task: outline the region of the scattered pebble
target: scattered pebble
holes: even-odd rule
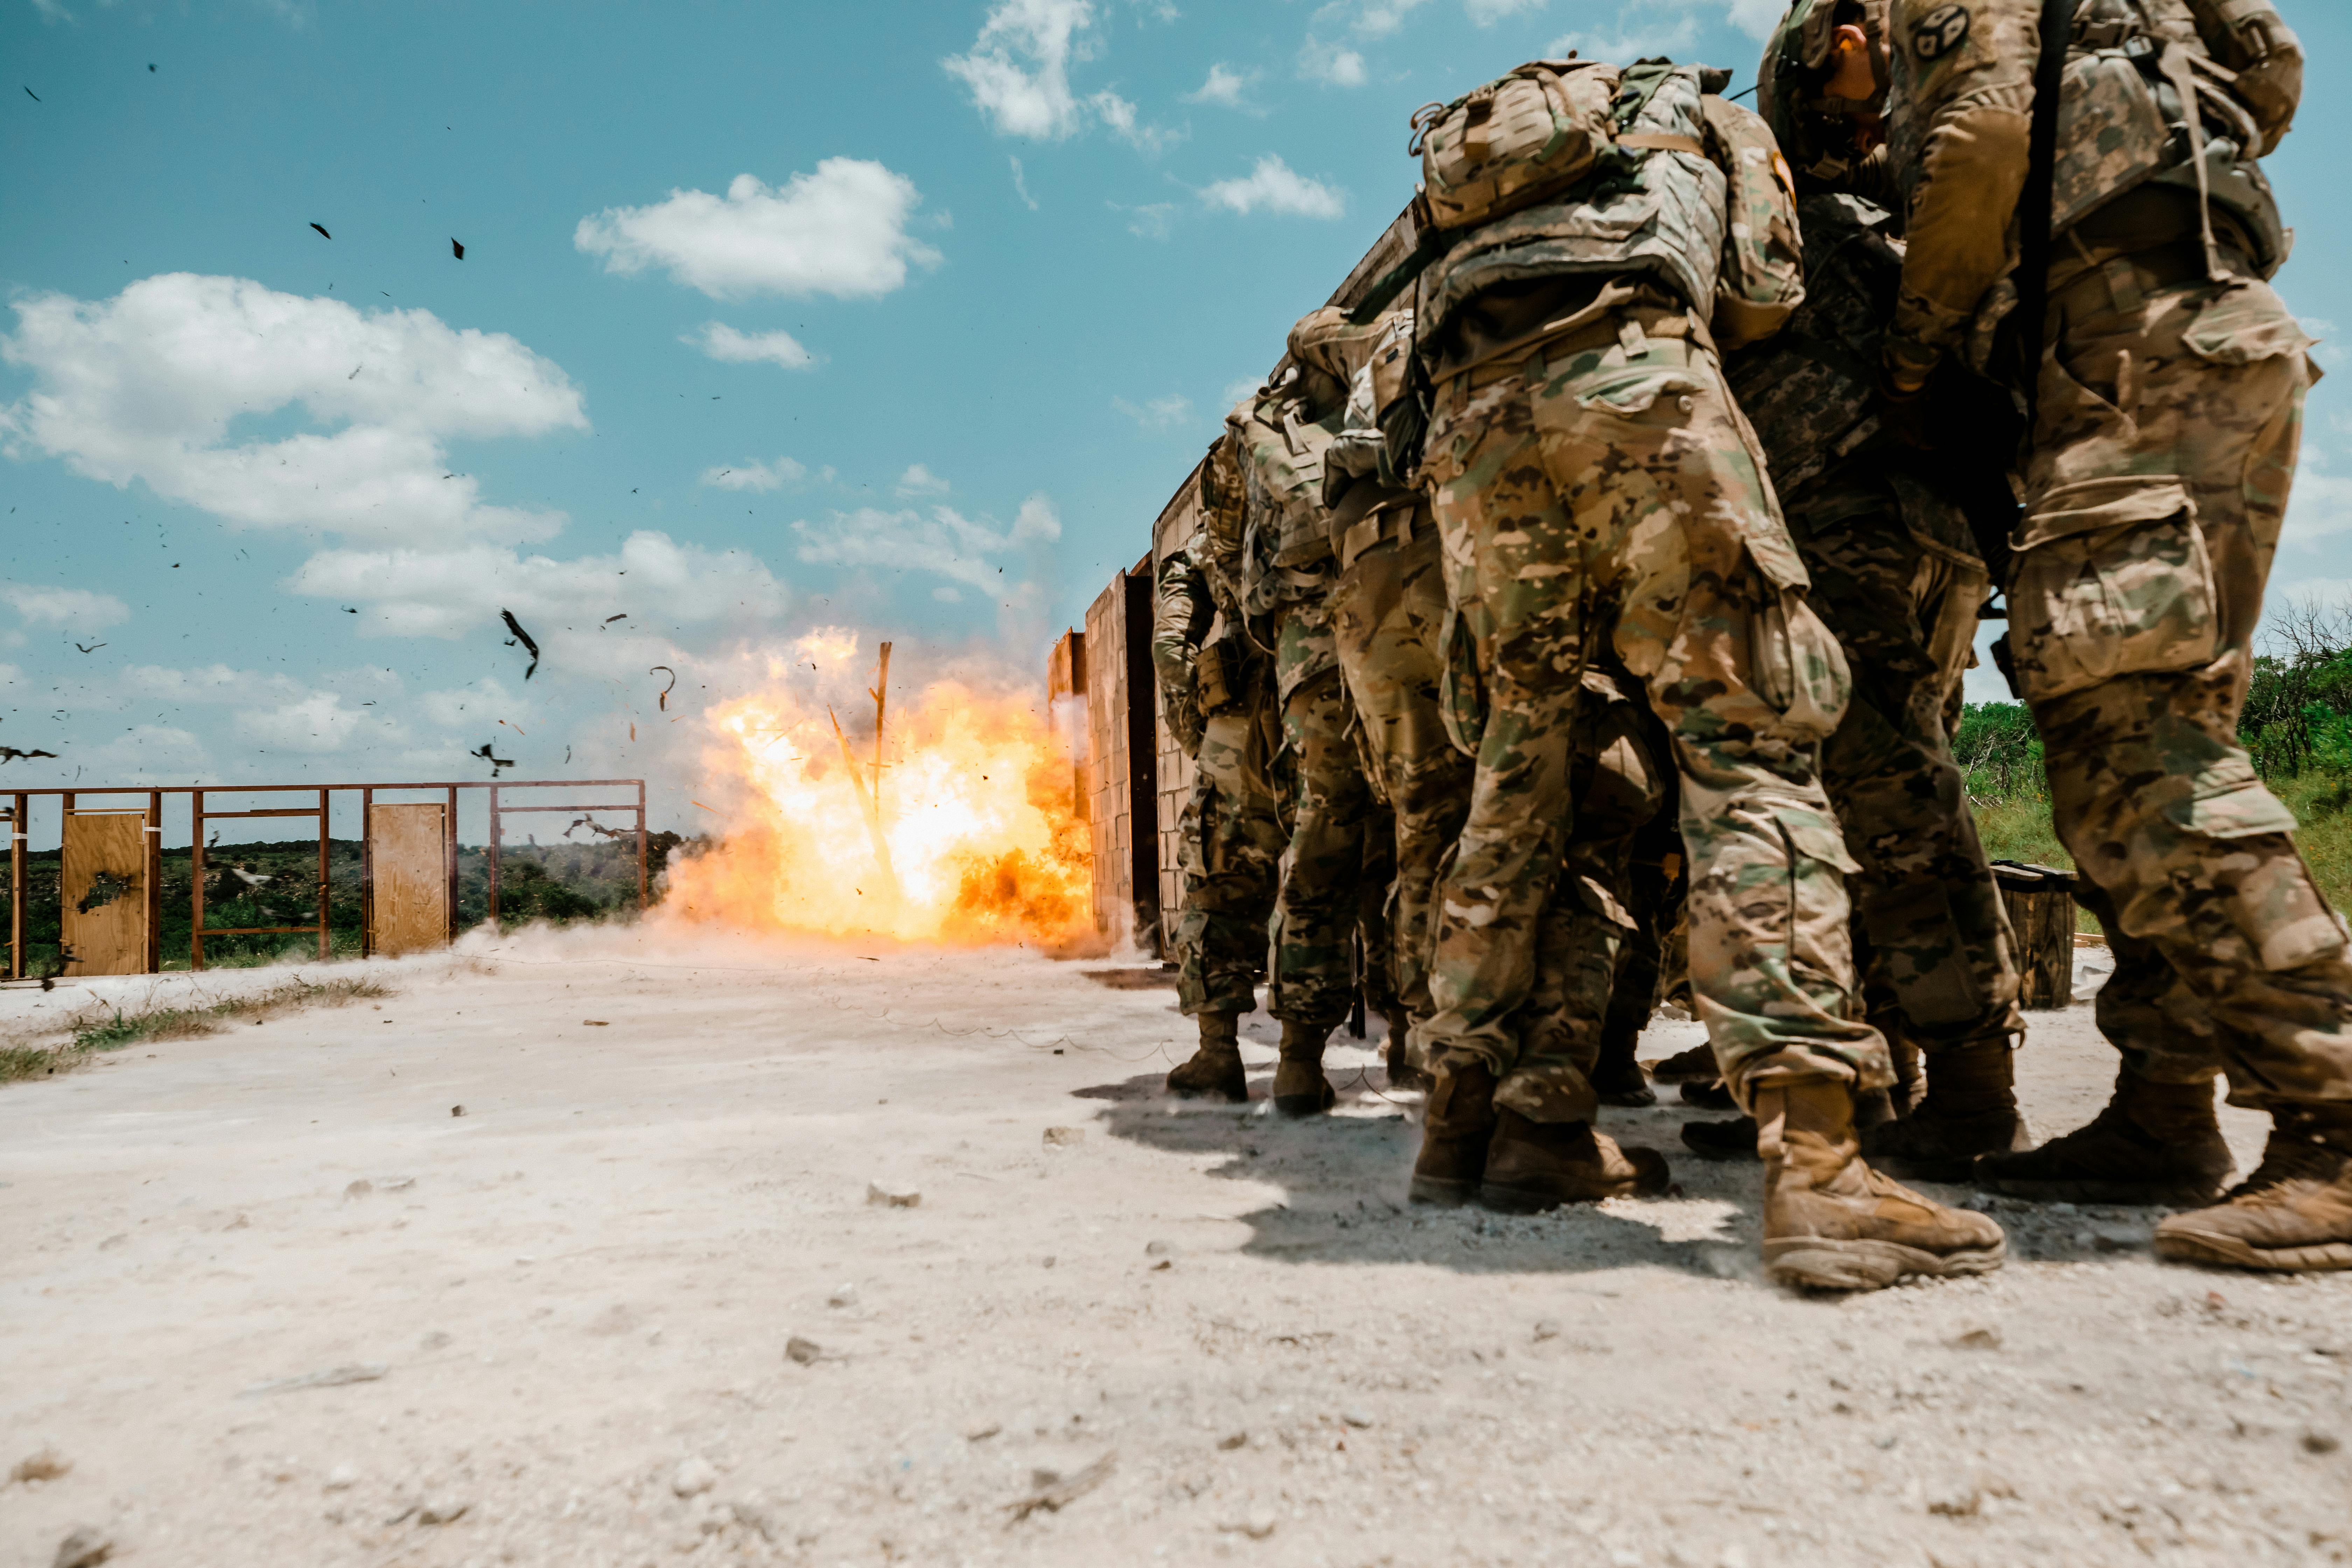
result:
[[[992,1422],[968,1430],[964,1435],[967,1441],[975,1443],[984,1441],[999,1435],[1003,1429],[1001,1423]]]
[[[110,1237],[100,1242],[98,1249],[102,1251],[114,1249],[126,1244],[129,1239],[128,1233],[121,1233]]]
[[[1358,1410],[1349,1410],[1341,1413],[1341,1420],[1349,1426],[1360,1429],[1370,1428],[1374,1423],[1371,1415]]]
[[[1084,1129],[1072,1127],[1048,1127],[1044,1133],[1044,1142],[1048,1147],[1068,1147],[1082,1144],[1086,1136]]]
[[[18,1462],[10,1471],[9,1480],[20,1483],[31,1481],[44,1482],[59,1478],[70,1472],[73,1467],[72,1461],[62,1457],[51,1447],[46,1447]]]
[[[355,1485],[359,1478],[357,1470],[351,1465],[346,1463],[334,1465],[323,1480],[323,1489],[330,1492],[344,1490]]]
[[[810,1365],[821,1359],[824,1353],[820,1346],[814,1342],[803,1337],[795,1335],[789,1338],[785,1349],[786,1358],[799,1364]]]
[[[468,1500],[444,1499],[428,1502],[418,1509],[415,1516],[419,1524],[425,1526],[438,1526],[452,1523],[470,1510],[471,1504]]]
[[[348,1184],[343,1194],[346,1201],[365,1197],[374,1191],[373,1185],[368,1179],[355,1179]]]
[[[1242,1534],[1253,1540],[1263,1540],[1270,1537],[1276,1528],[1276,1520],[1273,1512],[1261,1510],[1254,1513],[1244,1520],[1221,1523],[1218,1528],[1223,1531]]]
[[[77,1528],[65,1537],[58,1546],[52,1561],[52,1568],[92,1568],[107,1561],[114,1552],[115,1542],[107,1533],[94,1526],[84,1525]]]
[[[921,1196],[919,1191],[910,1188],[898,1188],[888,1187],[878,1182],[869,1182],[866,1201],[869,1205],[911,1208],[920,1205]]]
[[[692,1457],[680,1463],[670,1476],[669,1485],[673,1493],[682,1499],[695,1497],[709,1490],[716,1485],[719,1477],[716,1468],[701,1457]]]
[[[1171,1245],[1164,1241],[1155,1240],[1146,1244],[1144,1250],[1146,1257],[1166,1257],[1171,1250]]]
[[[2314,1430],[2305,1432],[2301,1438],[2301,1445],[2306,1452],[2315,1455],[2328,1455],[2338,1451],[2342,1445],[2340,1439],[2333,1435]]]
[[[835,1288],[828,1297],[827,1305],[832,1308],[839,1309],[847,1308],[856,1304],[856,1293],[854,1284],[845,1283]]]
[[[1990,1350],[2000,1348],[2003,1342],[2001,1332],[1997,1327],[1990,1325],[1978,1325],[1965,1331],[1948,1342],[1952,1348],[1974,1350]]]
[[[1218,1440],[1216,1447],[1221,1451],[1231,1451],[1244,1447],[1247,1444],[1248,1436],[1246,1430],[1234,1432]]]
[[[466,1113],[466,1110],[462,1103],[451,1106],[450,1114],[453,1118],[463,1117]]]
[[[1538,1320],[1534,1327],[1533,1339],[1538,1342],[1559,1337],[1563,1331],[1562,1324],[1556,1319]]]

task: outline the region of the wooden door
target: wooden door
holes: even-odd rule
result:
[[[371,953],[391,956],[446,946],[449,924],[445,806],[441,803],[372,805],[369,822]]]
[[[67,959],[63,973],[75,977],[142,973],[148,972],[149,933],[146,828],[149,823],[145,812],[76,812],[66,816],[63,834],[61,937]]]

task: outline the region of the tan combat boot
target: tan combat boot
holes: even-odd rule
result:
[[[2352,1106],[2305,1104],[2277,1110],[2263,1161],[2254,1173],[2216,1205],[2167,1217],[2156,1227],[2154,1247],[2159,1257],[2178,1261],[2287,1272],[2352,1269]]]
[[[1427,1090],[1432,1083],[1429,1075],[1411,1063],[1409,1047],[1410,1018],[1402,1010],[1384,1015],[1388,1028],[1388,1037],[1384,1047],[1383,1062],[1389,1087],[1400,1090]]]
[[[1871,1128],[1864,1139],[1864,1152],[1875,1166],[1906,1179],[1945,1182],[1968,1181],[1978,1155],[2023,1152],[2032,1146],[2014,1097],[2013,1054],[2006,1034],[1926,1053],[1927,1094],[1907,1117]]]
[[[1999,1226],[1982,1215],[1945,1208],[1871,1169],[1860,1157],[1850,1085],[1824,1078],[1759,1088],[1753,1095],[1765,1170],[1763,1257],[1769,1274],[1784,1284],[1811,1289],[1851,1290],[1884,1288],[1908,1275],[1943,1276],[1986,1273],[2000,1266],[2006,1244]]]
[[[1536,1213],[1570,1203],[1596,1202],[1622,1195],[1654,1195],[1664,1191],[1671,1176],[1664,1157],[1647,1148],[1623,1148],[1585,1121],[1538,1123],[1507,1107],[1496,1110],[1495,1131],[1488,1147],[1478,1198],[1483,1206],[1504,1213]]]
[[[1248,1100],[1247,1078],[1238,1049],[1238,1013],[1203,1013],[1198,1016],[1200,1044],[1195,1056],[1169,1072],[1165,1087],[1181,1098],[1217,1098],[1239,1104]]]
[[[1304,1023],[1285,1019],[1271,1097],[1276,1112],[1289,1117],[1315,1116],[1328,1112],[1336,1101],[1336,1094],[1324,1073],[1321,1060],[1333,1026]]]
[[[2200,1205],[2213,1203],[2231,1172],[2232,1161],[2215,1118],[2213,1083],[2159,1084],[2120,1070],[2112,1099],[2091,1123],[2033,1150],[2016,1153],[1989,1153],[1977,1160],[1973,1174],[1977,1185],[2008,1195],[2048,1201],[2118,1205]]]
[[[1465,1055],[1442,1057],[1432,1062],[1432,1086],[1424,1108],[1422,1144],[1412,1178],[1410,1196],[1412,1203],[1448,1207],[1466,1205],[1478,1192],[1496,1121],[1493,1097],[1497,1082],[1484,1058]]]

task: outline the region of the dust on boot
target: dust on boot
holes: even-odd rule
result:
[[[1279,1048],[1280,1055],[1270,1097],[1276,1113],[1293,1117],[1317,1116],[1329,1110],[1336,1102],[1336,1094],[1323,1070],[1322,1058],[1334,1024],[1307,1024],[1286,1018]]]
[[[2001,1266],[2006,1243],[1999,1226],[1983,1215],[1946,1208],[1872,1169],[1862,1159],[1853,1121],[1853,1091],[1843,1081],[1817,1077],[1762,1086],[1752,1091],[1765,1176],[1763,1254],[1768,1272],[1783,1284],[1818,1289],[1852,1290],[1879,1289],[1912,1274],[1935,1277],[1986,1273]]]
[[[1483,1206],[1505,1213],[1537,1213],[1570,1203],[1596,1202],[1624,1195],[1654,1195],[1664,1191],[1671,1176],[1664,1157],[1647,1148],[1622,1148],[1587,1121],[1538,1122],[1508,1107],[1498,1108],[1477,1196]]]
[[[1247,1079],[1238,1046],[1238,1013],[1204,1012],[1197,1016],[1200,1044],[1194,1056],[1171,1071],[1165,1082],[1169,1091],[1181,1098],[1216,1098],[1241,1104],[1248,1100]]]
[[[1925,1053],[1927,1092],[1907,1116],[1867,1130],[1863,1152],[1877,1167],[1906,1179],[1946,1182],[1967,1181],[1979,1155],[2022,1152],[2032,1146],[2014,1096],[2013,1053],[2006,1033]]]
[[[1976,1162],[1973,1173],[1977,1184],[2007,1195],[2053,1201],[2121,1205],[2199,1205],[2213,1203],[2231,1172],[2233,1162],[2215,1120],[2213,1082],[2162,1083],[2141,1078],[2121,1069],[2108,1104],[2085,1126],[2026,1152],[1985,1154]]]
[[[1422,1144],[1411,1181],[1410,1196],[1412,1203],[1448,1207],[1464,1206],[1478,1194],[1497,1117],[1493,1100],[1497,1080],[1485,1058],[1465,1053],[1445,1053],[1431,1062],[1432,1086],[1424,1107]]]
[[[2253,1173],[2214,1205],[2165,1218],[2156,1228],[2154,1245],[2158,1257],[2176,1261],[2284,1272],[2352,1269],[2352,1106],[2307,1104],[2277,1108],[2263,1159]]]

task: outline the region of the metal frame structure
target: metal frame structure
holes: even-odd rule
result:
[[[528,812],[633,813],[635,820],[638,910],[644,911],[647,895],[646,784],[642,778],[493,782],[481,781],[310,784],[207,785],[51,788],[11,791],[0,816],[8,832],[7,884],[10,904],[5,978],[22,979],[25,972],[26,849],[31,800],[58,797],[67,816],[78,813],[82,797],[146,796],[147,973],[161,971],[161,811],[165,795],[190,795],[192,815],[191,969],[203,970],[205,938],[228,935],[317,933],[320,958],[328,955],[329,811],[336,793],[358,792],[361,797],[362,956],[372,952],[373,885],[368,813],[378,792],[432,791],[446,795],[445,834],[449,937],[457,935],[457,808],[463,790],[488,791],[488,917],[496,921],[499,912],[499,860],[504,816]],[[205,823],[232,819],[316,817],[319,827],[316,926],[209,929],[205,928]],[[635,801],[587,805],[505,805],[501,790],[635,788]],[[316,805],[222,812],[206,810],[206,795],[316,795]]]

